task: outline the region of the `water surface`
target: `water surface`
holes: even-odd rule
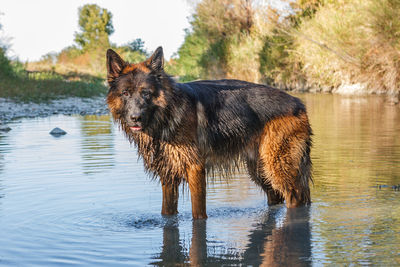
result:
[[[387,105],[381,97],[346,97],[310,94],[300,96],[306,103],[314,133],[312,156],[314,164],[314,181],[311,207],[287,210],[283,205],[268,207],[266,197],[248,178],[244,170],[227,181],[217,179],[208,185],[207,207],[209,219],[205,221],[192,221],[190,199],[187,189],[182,189],[179,201],[179,215],[167,218],[161,216],[161,186],[147,177],[133,147],[126,140],[108,116],[56,116],[45,118],[19,120],[11,124],[12,131],[0,134],[0,265],[7,266],[82,265],[89,266],[143,266],[147,265],[164,266],[192,264],[206,265],[247,266],[375,265],[384,266],[400,265],[400,192],[391,187],[400,184],[400,107]],[[48,134],[53,127],[59,127],[67,131],[67,135],[57,138]]]

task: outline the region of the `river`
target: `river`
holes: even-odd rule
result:
[[[314,133],[312,154],[314,182],[311,188],[312,206],[287,210],[283,204],[268,208],[266,196],[248,179],[245,171],[240,171],[227,181],[216,179],[208,184],[207,207],[209,219],[192,222],[190,199],[187,187],[180,188],[179,215],[167,218],[161,216],[161,187],[159,183],[148,178],[133,146],[127,141],[109,116],[56,116],[15,120],[10,123],[11,132],[0,133],[0,266],[48,266],[73,265],[96,266],[165,266],[178,265],[273,266],[370,265],[387,266],[400,265],[400,120],[400,107],[389,105],[379,96],[356,97],[316,94],[299,95],[306,104]],[[67,135],[56,138],[48,134],[55,126],[67,130]]]

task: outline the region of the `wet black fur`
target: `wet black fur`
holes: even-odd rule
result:
[[[301,111],[305,112],[305,107],[299,99],[289,95],[282,91],[268,86],[237,80],[208,80],[174,84],[175,90],[180,92],[190,102],[192,107],[197,107],[200,103],[204,108],[207,123],[207,127],[202,129],[206,134],[207,145],[215,153],[222,155],[229,153],[237,154],[243,148],[251,136],[253,136],[262,130],[266,123],[276,117],[286,115],[298,115]]]
[[[188,145],[186,139],[177,137],[187,130],[186,117],[194,114],[197,123],[195,144],[191,144],[201,159],[211,157],[211,161],[207,161],[205,166],[208,172],[215,168],[229,172],[232,167],[238,166],[245,156],[241,155],[253,136],[260,134],[267,122],[279,116],[292,115],[296,116],[300,113],[306,112],[305,107],[299,99],[277,89],[264,85],[237,80],[207,80],[184,83],[177,83],[166,74],[161,66],[162,62],[156,57],[156,61],[149,61],[150,74],[138,70],[122,75],[117,78],[109,80],[110,87],[109,95],[124,90],[130,91],[130,96],[124,99],[123,107],[114,118],[120,122],[130,141],[135,143],[139,147],[138,151],[143,158],[147,170],[155,176],[159,176],[163,183],[167,180],[176,179],[180,182],[183,177],[183,172],[172,170],[171,163],[163,151],[164,144],[183,145]],[[141,95],[135,95],[138,86],[144,86],[151,91],[151,100],[142,103],[141,109],[143,114],[143,132],[151,138],[151,142],[144,142],[139,134],[133,133],[128,129],[131,124],[128,117],[129,109],[129,101],[135,101]],[[163,92],[167,105],[163,107],[154,104],[153,99],[157,98]],[[197,163],[198,158],[189,159],[186,164]],[[187,165],[180,168],[185,169]],[[128,64],[122,61],[124,65]]]

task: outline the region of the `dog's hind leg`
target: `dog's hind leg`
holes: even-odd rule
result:
[[[284,116],[274,119],[266,124],[260,140],[259,153],[263,175],[271,185],[273,189],[278,191],[284,197],[287,207],[295,207],[311,203],[309,184],[311,180],[311,161],[310,157],[311,137],[311,129],[308,122],[307,116],[304,112],[296,116],[292,115]]]
[[[174,215],[178,213],[178,209],[177,208],[178,204],[179,192],[179,183],[175,183],[171,182],[173,183],[166,183],[162,185],[162,194],[163,198],[162,203],[162,212],[161,210],[162,215]]]
[[[246,160],[246,164],[250,177],[257,185],[261,187],[263,191],[267,194],[268,201],[268,205],[273,205],[283,203],[284,199],[280,192],[276,190],[273,189],[270,183],[266,178],[262,176],[263,172],[259,170],[260,168],[257,163],[257,160],[248,158]]]

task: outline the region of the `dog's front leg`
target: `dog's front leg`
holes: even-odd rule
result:
[[[178,213],[178,209],[177,208],[178,204],[179,192],[178,190],[179,184],[175,183],[165,183],[162,187],[163,196],[162,207],[162,212],[161,210],[162,215],[174,215]]]
[[[205,171],[204,166],[200,165],[194,165],[189,168],[188,172],[188,176],[187,178],[191,195],[192,213],[193,219],[207,219],[206,208],[206,182]]]

